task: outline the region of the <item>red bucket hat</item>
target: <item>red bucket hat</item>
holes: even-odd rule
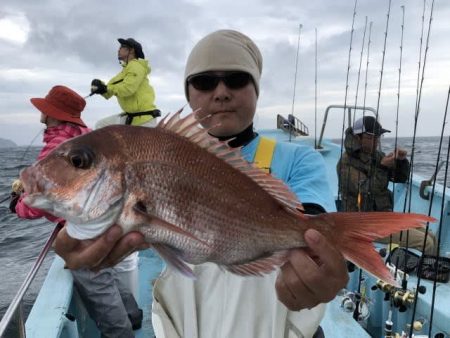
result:
[[[85,107],[86,103],[85,99],[69,88],[61,85],[53,87],[49,92],[45,98],[31,98],[30,100],[33,105],[44,114],[61,121],[71,122],[86,127],[86,125],[80,117],[81,113]]]

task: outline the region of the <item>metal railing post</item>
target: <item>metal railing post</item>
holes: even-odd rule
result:
[[[62,228],[64,224],[58,223],[49,238],[45,244],[36,261],[31,269],[27,275],[19,290],[14,297],[5,313],[0,322],[0,337],[2,337],[16,313],[17,309],[22,312],[22,300],[25,293],[28,289],[35,276],[42,264],[52,244],[58,233]],[[18,314],[19,324],[19,330],[21,330],[21,334],[25,337],[25,332],[23,320],[23,313]]]

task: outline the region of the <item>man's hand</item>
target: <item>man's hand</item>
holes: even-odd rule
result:
[[[305,231],[305,241],[309,248],[291,250],[289,260],[282,267],[275,284],[276,291],[279,299],[287,308],[293,311],[297,311],[307,308],[311,308],[319,304],[331,301],[341,289],[345,287],[348,281],[347,267],[343,257],[320,233],[312,229]]]
[[[114,225],[106,232],[97,238],[90,240],[78,240],[69,236],[64,228],[59,232],[53,244],[55,252],[65,260],[66,266],[70,269],[91,268],[89,269],[97,270],[108,267],[114,266],[124,258],[133,252],[138,250],[142,250],[151,247],[146,243],[142,234],[138,232],[131,232],[122,237],[122,230],[119,226]]]
[[[384,166],[389,168],[393,168],[395,163],[395,160],[402,160],[406,159],[407,153],[407,151],[403,149],[397,148],[392,152],[385,156],[380,162],[380,164]]]
[[[396,155],[396,159],[398,160],[402,160],[406,159],[407,153],[407,151],[403,149],[397,148],[395,151]]]
[[[11,212],[12,213],[16,213],[15,209],[18,202],[24,190],[22,183],[20,179],[15,179],[17,180],[14,180],[11,186],[10,201],[9,208]]]
[[[107,92],[107,87],[102,81],[98,79],[94,79],[91,83],[91,94],[103,94]]]
[[[15,179],[17,180],[14,180],[11,186],[11,191],[19,195],[24,191],[23,185],[20,179]]]

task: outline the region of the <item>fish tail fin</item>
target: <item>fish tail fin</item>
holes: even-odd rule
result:
[[[436,222],[434,218],[421,214],[388,212],[337,212],[310,216],[323,225],[323,222],[327,223],[332,232],[329,236],[329,240],[334,243],[337,248],[343,255],[348,260],[352,262],[376,277],[385,281],[391,284],[397,285],[395,280],[385,265],[381,257],[372,244],[374,240],[385,237],[400,231],[424,226],[428,222]],[[318,231],[322,227],[318,224]]]

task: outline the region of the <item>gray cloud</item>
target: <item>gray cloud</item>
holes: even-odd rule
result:
[[[307,1],[289,0],[278,3],[266,0],[252,0],[237,4],[219,0],[213,3],[203,0],[134,1],[128,4],[119,1],[99,2],[83,0],[64,2],[54,0],[32,1],[3,0],[0,12],[0,23],[7,18],[17,21],[19,17],[25,17],[28,22],[29,32],[25,42],[14,41],[13,36],[5,38],[0,32],[0,101],[0,137],[10,138],[17,143],[27,145],[42,126],[38,122],[38,113],[29,102],[30,97],[43,96],[54,84],[66,84],[85,96],[88,92],[90,80],[94,78],[109,79],[120,70],[117,60],[118,37],[133,37],[141,42],[152,67],[151,80],[157,92],[157,104],[166,112],[175,110],[185,104],[182,83],[185,60],[192,46],[204,35],[216,29],[231,28],[241,30],[257,42],[264,57],[264,67],[257,125],[261,127],[273,126],[272,116],[277,113],[287,114],[291,112],[299,24],[303,25],[302,29],[296,92],[295,113],[313,129],[314,117],[315,27],[318,31],[318,107],[320,117],[328,104],[344,103],[351,28],[354,2],[325,0]],[[402,12],[400,6],[405,5],[405,17],[400,105],[400,116],[404,122],[400,131],[404,135],[410,135],[415,102],[423,1],[392,1],[386,51],[380,110],[380,119],[388,126],[393,126],[396,118],[398,76]],[[450,3],[441,1],[436,3],[425,76],[422,103],[423,119],[420,131],[423,135],[436,134],[439,125],[432,120],[439,120],[444,108],[450,73],[447,18],[450,13]],[[377,102],[388,1],[359,0],[356,12],[347,97],[347,103],[354,103],[365,17],[373,24],[366,96],[368,105],[376,106]],[[120,110],[114,99],[107,101],[97,97],[90,97],[84,114],[88,124],[93,125],[97,119]],[[364,95],[367,37],[363,56],[358,101],[361,105]],[[431,0],[427,0],[424,42],[426,37]],[[342,117],[337,114],[331,120],[334,126],[342,124]],[[329,128],[330,136],[337,136],[342,128]]]

